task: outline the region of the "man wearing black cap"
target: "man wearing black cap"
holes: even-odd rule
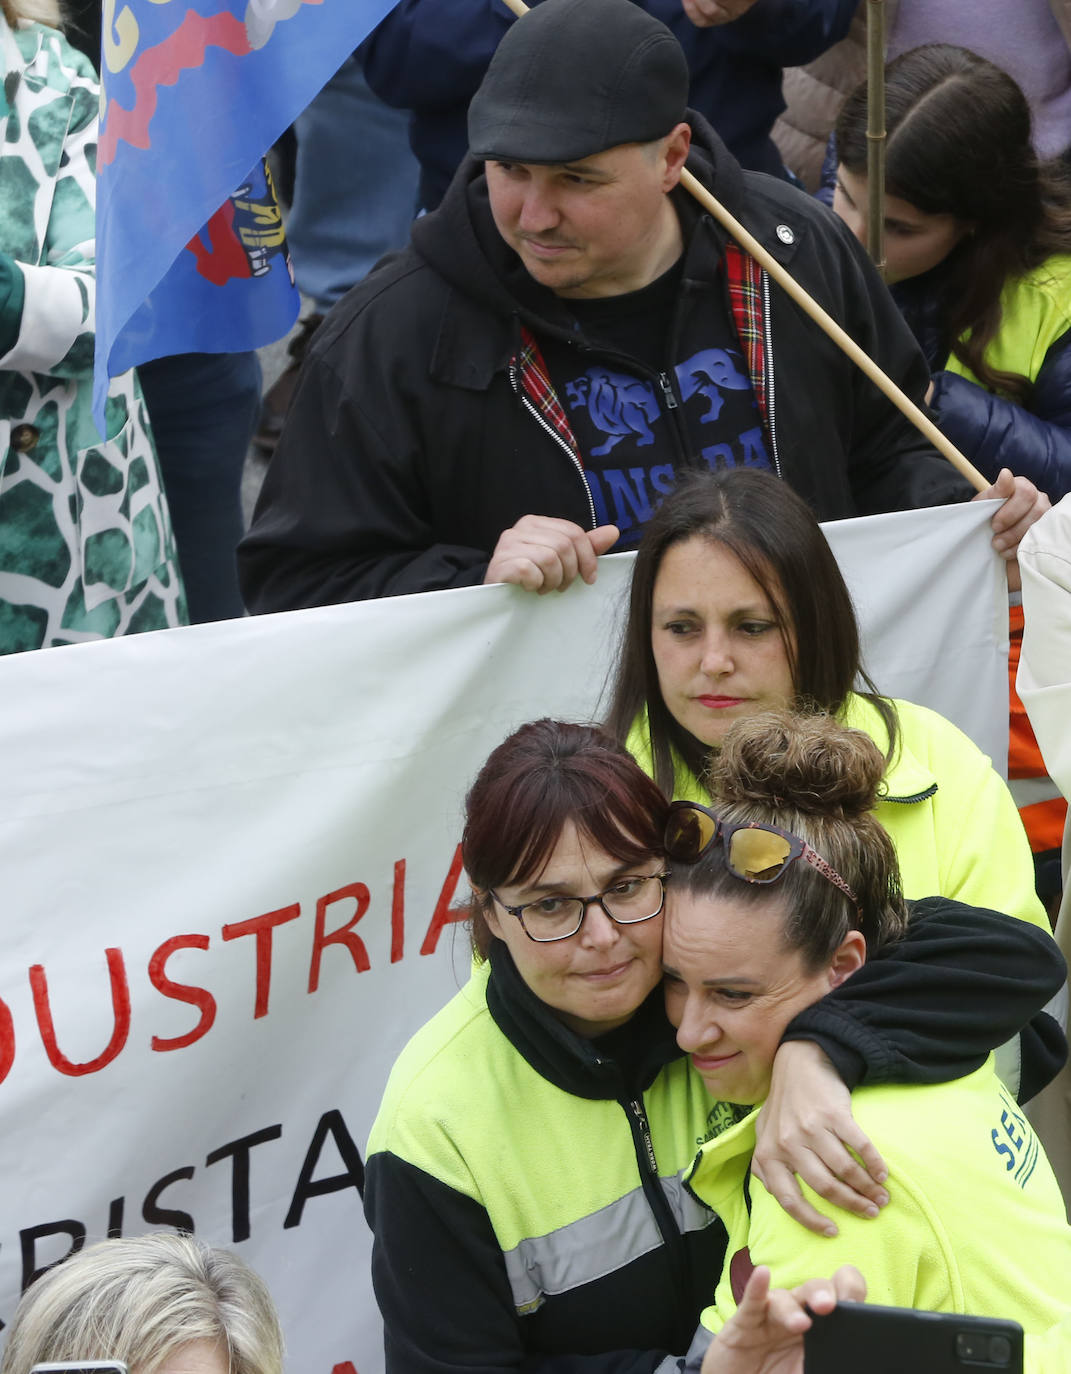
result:
[[[921,401],[928,378],[925,363],[899,313],[854,239],[825,209],[781,181],[742,171],[706,123],[685,109],[689,75],[681,48],[667,28],[629,0],[544,0],[506,33],[469,111],[470,152],[439,209],[415,223],[410,247],[349,292],[319,329],[239,560],[247,605],[260,612],[502,580],[543,592],[595,577],[598,553],[635,546],[647,518],[682,469],[742,465],[774,469],[826,519],[967,499],[969,486],[678,185],[684,162],[913,398]],[[1011,550],[1044,501],[1029,484],[1003,473],[994,542]]]

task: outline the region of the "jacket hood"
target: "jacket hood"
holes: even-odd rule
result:
[[[597,1100],[628,1100],[645,1091],[666,1064],[681,1055],[673,1030],[665,1016],[661,987],[656,987],[626,1024],[594,1040],[573,1033],[524,982],[504,942],[495,938],[490,951],[490,975],[487,988],[487,1005],[495,1024],[536,1072],[559,1088],[578,1097]]]
[[[455,289],[498,314],[519,317],[526,323],[572,335],[575,323],[564,302],[530,276],[518,256],[499,235],[491,213],[483,162],[466,156],[439,208],[414,222],[411,238],[414,251]],[[744,180],[740,166],[703,117],[690,109],[686,116],[692,129],[692,144],[686,167],[723,203],[735,211],[744,199]],[[686,244],[703,213],[691,196],[680,188],[671,193],[682,222]]]

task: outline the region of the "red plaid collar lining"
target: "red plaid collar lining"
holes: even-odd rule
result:
[[[763,422],[768,426],[766,363],[762,301],[762,272],[757,262],[737,245],[729,241],[726,245],[723,259],[733,321],[745,355],[745,360]]]
[[[519,367],[520,383],[525,395],[568,445],[578,463],[583,467],[583,459],[564,410],[552,383],[539,345],[534,335],[526,326],[521,326],[522,346],[519,355]]]

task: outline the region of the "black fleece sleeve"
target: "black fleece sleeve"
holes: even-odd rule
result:
[[[1035,1091],[1048,1082],[1066,1059],[1066,1043],[1060,1028],[1041,1008],[1061,989],[1068,970],[1051,935],[1025,922],[943,898],[927,898],[914,903],[906,937],[870,958],[853,976],[791,1021],[783,1039],[812,1039],[827,1053],[849,1088],[861,1083],[934,1083],[958,1078],[976,1070],[990,1053],[1027,1027],[1022,1038],[1022,1089]]]
[[[376,1298],[383,1318],[386,1374],[557,1374],[652,1374],[661,1367],[675,1370],[677,1361],[665,1351],[621,1350],[592,1355],[544,1356],[525,1353],[502,1253],[484,1207],[389,1151],[372,1155],[367,1163],[364,1199],[366,1217],[373,1232],[372,1275]]]
[[[281,436],[258,498],[251,527],[237,549],[238,571],[245,606],[255,615],[383,597],[482,584],[490,550],[440,542],[435,536],[413,433],[398,417],[407,408],[401,399],[391,409],[384,396],[376,422],[360,405],[380,382],[369,383],[360,395],[321,353],[319,340],[305,362]]]

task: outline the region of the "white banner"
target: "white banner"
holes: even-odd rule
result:
[[[477,588],[253,619],[9,657],[0,661],[0,857],[7,909],[0,972],[0,1318],[8,1322],[24,1279],[86,1239],[175,1225],[237,1250],[268,1278],[284,1317],[292,1369],[307,1374],[376,1374],[383,1361],[368,1273],[369,1242],[358,1199],[364,1145],[390,1065],[404,1041],[466,977],[467,943],[449,908],[464,891],[456,852],[464,790],[487,753],[517,724],[541,714],[591,718],[609,673],[632,556],[603,559],[597,584],[541,599],[508,587]],[[1000,567],[988,548],[988,508],[976,505],[839,523],[828,530],[865,622],[868,664],[882,690],[937,705],[992,751],[1007,737],[1006,618]]]

